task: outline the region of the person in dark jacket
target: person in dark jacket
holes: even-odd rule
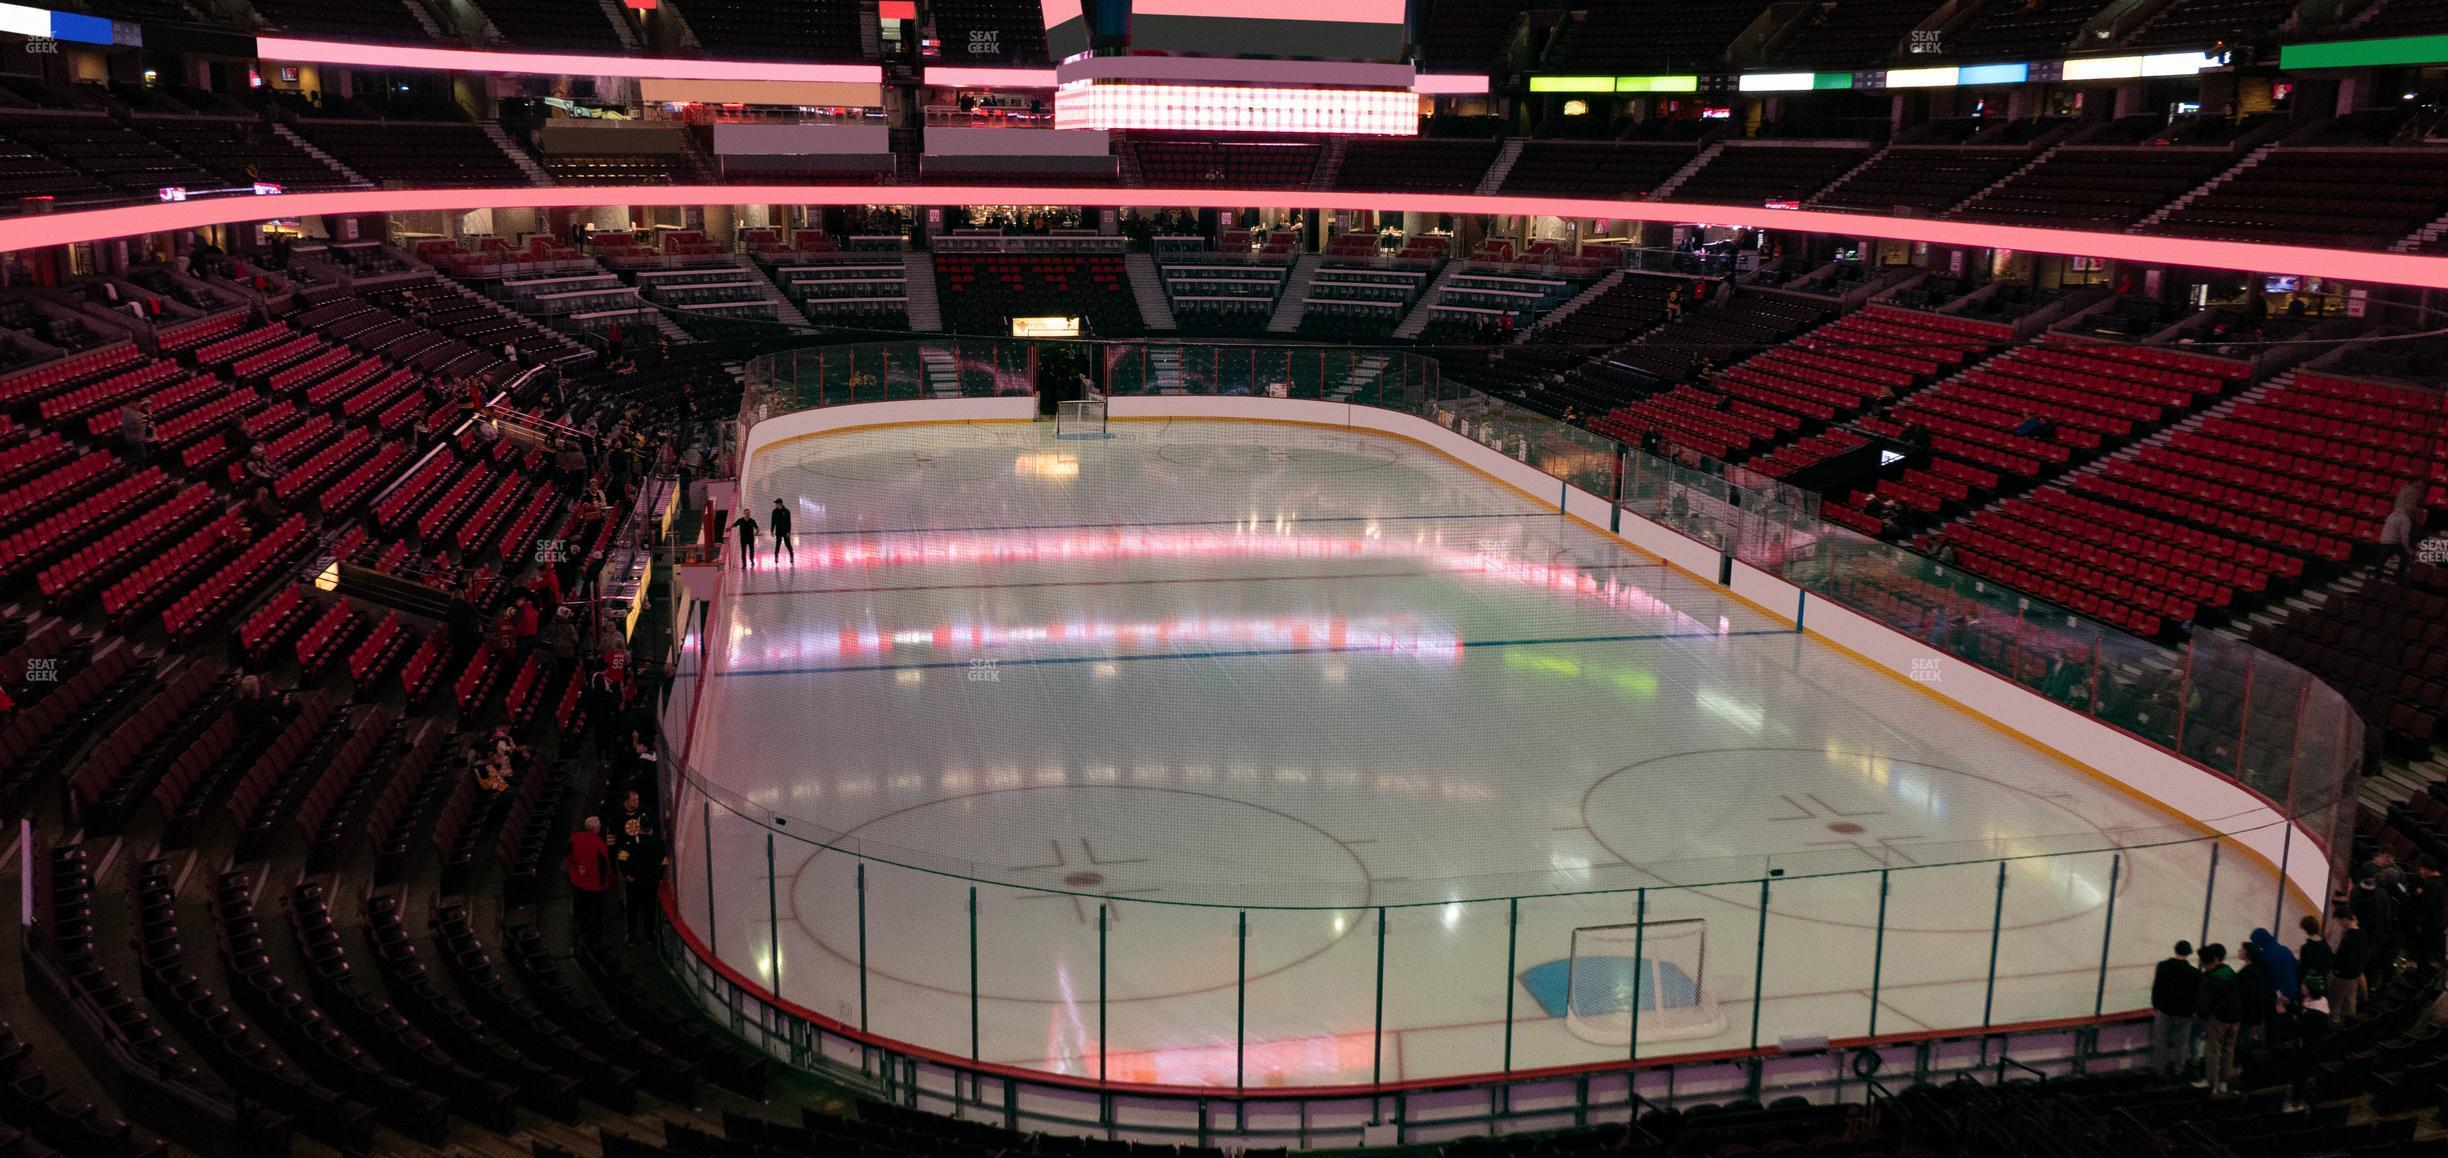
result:
[[[2396,952],[2396,915],[2397,898],[2381,884],[2377,866],[2366,866],[2355,886],[2349,903],[2369,947],[2363,965],[2366,979],[2385,980]]]
[[[768,520],[770,532],[774,539],[774,558],[778,564],[786,550],[795,568],[795,546],[792,540],[792,520],[791,513],[781,498],[777,497],[770,510]]]
[[[2234,1074],[2237,1037],[2244,1013],[2244,1002],[2236,973],[2226,964],[2226,947],[2214,943],[2203,946],[2197,954],[2202,974],[2195,1007],[2204,1027],[2203,1054],[2204,1076],[2194,1084],[2209,1088],[2214,1094],[2223,1093]]]
[[[2260,1040],[2269,1027],[2272,1017],[2267,971],[2261,959],[2259,948],[2248,940],[2239,949],[2242,966],[2234,971],[2241,1013],[2236,1042],[2239,1053]]]
[[[2413,960],[2426,966],[2441,961],[2444,947],[2448,947],[2448,879],[2444,879],[2437,860],[2428,853],[2418,858],[2405,904],[2406,950]]]
[[[2314,999],[2328,1000],[2332,987],[2331,982],[2335,964],[2335,951],[2324,935],[2318,915],[2308,914],[2298,922],[2305,939],[2296,951],[2299,978],[2304,1002],[2308,1004]]]
[[[2331,1017],[2340,1021],[2352,1018],[2359,1008],[2365,989],[2370,943],[2351,907],[2340,905],[2335,908],[2331,919],[2338,938],[2333,950],[2329,981]]]
[[[625,943],[633,945],[649,940],[653,934],[656,896],[666,858],[662,837],[652,815],[643,808],[639,792],[632,790],[625,794],[612,842],[617,870],[624,883]]]
[[[2151,1067],[2171,1076],[2181,1074],[2188,1063],[2202,976],[2191,960],[2193,950],[2189,942],[2181,940],[2175,944],[2172,957],[2162,960],[2157,966],[2151,990],[2151,1002],[2154,1015],[2151,1042]]]
[[[738,538],[743,569],[752,568],[755,554],[755,542],[759,528],[753,513],[743,514],[733,521],[732,526]]]

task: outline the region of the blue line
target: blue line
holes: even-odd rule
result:
[[[1118,529],[1215,526],[1236,526],[1250,523],[1249,519],[1226,519],[1162,521],[1135,523],[1085,523],[896,528],[892,529],[849,529],[793,533],[793,539],[861,535],[967,533],[999,531],[1091,529]],[[1469,514],[1422,514],[1379,516],[1294,516],[1284,521],[1292,523],[1326,523],[1545,518],[1545,512],[1531,510],[1505,513]]]
[[[957,660],[916,663],[719,671],[713,674],[717,678],[818,674],[836,674],[971,668],[977,660],[992,660],[997,668],[1097,663],[1281,657],[1285,656],[1351,654],[1405,654],[1384,647],[1313,647],[1122,655],[1097,655],[1011,659],[985,655]],[[1721,632],[1698,632],[1460,641],[1455,645],[1464,649],[1573,644],[1662,641],[1680,639],[1710,639],[1792,634],[1787,629],[1757,629]]]

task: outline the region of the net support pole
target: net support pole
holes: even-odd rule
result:
[[[1512,1069],[1515,1010],[1515,985],[1513,980],[1517,966],[1519,907],[1519,897],[1508,899],[1508,914],[1507,921],[1508,941],[1507,964],[1505,974],[1505,1029],[1503,1039],[1503,1072],[1510,1073]]]
[[[2104,998],[2106,979],[2110,958],[2122,857],[2121,853],[2113,855],[2112,860],[2104,922],[2097,987],[2095,993],[2094,1017],[2101,1016],[2104,1009]]]
[[[2279,875],[2276,883],[2273,916],[2269,927],[2274,930],[2284,930],[2284,915],[2291,858],[2292,839],[2296,825],[2290,820],[2285,822],[2282,840],[2282,852],[2279,867]]]
[[[1878,879],[1878,908],[1875,932],[1870,999],[1869,1021],[1866,1036],[1876,1037],[1883,976],[1883,955],[1887,929],[1886,922],[1891,889],[1889,868],[1881,868]]]
[[[1387,910],[1381,905],[1377,910],[1376,962],[1375,971],[1372,1085],[1383,1084],[1383,1071],[1385,970],[1387,935]]]
[[[1101,1084],[1107,1082],[1108,1036],[1107,1020],[1109,909],[1107,904],[1099,903],[1097,920],[1098,940],[1098,995],[1097,1012],[1098,1054],[1098,1079]]]
[[[867,934],[867,899],[866,864],[862,861],[856,865],[855,883],[857,922],[859,988],[859,1023],[862,1034],[869,1030],[869,1011],[868,994],[869,980]]]
[[[2206,881],[2201,926],[2196,944],[2208,944],[2208,932],[2210,927],[2222,847],[2219,842],[2213,841],[2211,845],[2210,861]]]
[[[1992,938],[1986,973],[1982,1027],[1986,1031],[1992,1023],[1997,961],[2002,933],[2002,912],[2008,872],[2008,862],[2000,860],[1998,870],[1993,907]]]
[[[1765,948],[1770,897],[1771,879],[1763,878],[1760,882],[1760,893],[1755,946],[1754,993],[1749,1039],[1751,1049],[1758,1047],[1762,1008],[1764,1000]],[[1758,1072],[1755,1064],[1753,1071],[1755,1086]]]
[[[1638,1056],[1638,1036],[1641,1019],[1641,1006],[1646,969],[1645,948],[1646,914],[1646,887],[1636,891],[1635,937],[1632,987],[1630,997],[1630,1028],[1627,1045],[1627,1062],[1636,1061]],[[1568,1000],[1571,992],[1571,981],[1568,974],[1567,985]]]
[[[778,996],[782,991],[783,960],[779,940],[778,895],[778,875],[776,869],[774,834],[768,829],[765,840],[765,851],[768,873],[769,944],[768,953],[770,964],[772,991]]]
[[[1248,938],[1247,914],[1245,910],[1238,913],[1237,932],[1236,1005],[1235,1059],[1236,1089],[1245,1088],[1247,948]]]
[[[978,906],[977,889],[973,884],[968,891],[968,936],[970,1035],[971,1057],[973,1062],[981,1060],[978,981]]]
[[[715,888],[711,850],[711,800],[701,801],[701,828],[703,835],[708,910],[707,917],[707,938],[709,954],[720,961],[718,945],[718,922],[715,903]]]

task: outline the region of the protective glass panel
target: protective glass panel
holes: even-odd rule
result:
[[[1373,1042],[1375,969],[1374,910],[1254,910],[1249,911],[1245,1062],[1249,1086],[1271,1088],[1291,1085],[1364,1083],[1370,1080]]]
[[[1844,1037],[1868,1032],[1878,940],[1880,878],[1876,872],[1777,880],[1771,888],[1769,941],[1761,1022],[1762,1039],[1771,1042],[1790,1036]]]
[[[1879,990],[1881,1032],[1903,1032],[1940,1027],[1980,1025],[1987,979],[1999,866],[1992,861],[1922,867],[1898,866],[1892,875]]]
[[[855,1028],[861,1025],[859,999],[858,861],[852,855],[785,836],[775,842],[776,867],[781,878],[779,891],[780,929],[777,935],[779,992],[784,999]]]
[[[1388,910],[1385,993],[1385,1078],[1391,1082],[1488,1072],[1501,1068],[1505,989],[1506,907],[1502,901],[1479,901]]]
[[[2112,852],[2088,852],[2010,860],[2002,921],[1992,1025],[2089,1015],[2098,989],[2111,871],[2119,866]]]
[[[1238,914],[1236,910],[1121,900],[1109,909],[1108,1072],[1112,1081],[1232,1088],[1237,1074],[1236,1036],[1238,969]]]
[[[958,879],[872,861],[868,865],[867,920],[869,950],[870,1026],[876,1034],[965,1058],[971,1056],[969,884]]]

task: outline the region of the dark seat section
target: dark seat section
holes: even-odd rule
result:
[[[677,7],[709,55],[749,60],[852,61],[867,57],[862,38],[873,30],[862,30],[862,8],[858,0],[796,0],[788,4],[775,4],[759,0],[689,0]]]
[[[508,155],[476,125],[441,122],[302,120],[296,128],[305,138],[369,179],[432,186],[523,186],[531,183]]]
[[[1119,255],[1068,255],[938,254],[935,266],[946,330],[958,333],[1009,336],[1012,317],[1079,316],[1098,338],[1139,334],[1143,324]]]
[[[1861,146],[1825,147],[1783,144],[1738,144],[1725,148],[1673,190],[1668,200],[1723,204],[1759,204],[1771,201],[1803,202],[1872,154],[1869,148]]]
[[[258,15],[277,28],[294,35],[392,43],[428,43],[436,39],[401,0],[259,0],[253,5]]]
[[[491,24],[512,46],[613,54],[624,51],[623,42],[610,23],[604,8],[594,0],[483,0],[477,6]]]

